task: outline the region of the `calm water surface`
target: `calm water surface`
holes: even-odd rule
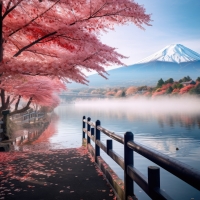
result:
[[[109,107],[103,108],[100,104],[93,107],[89,105],[66,104],[64,105],[60,105],[55,111],[59,118],[56,132],[53,136],[49,138],[49,142],[53,144],[57,144],[60,148],[79,147],[82,145],[82,116],[91,117],[92,122],[98,119],[101,121],[101,126],[122,135],[127,131],[133,132],[135,140],[140,143],[150,147],[179,160],[199,170],[200,168],[200,114],[191,112],[181,112],[177,113],[165,112],[164,113],[152,110],[144,112],[145,111],[140,109],[135,112],[131,108],[131,110],[118,107]],[[196,200],[200,200],[200,192],[180,180],[162,169],[161,170],[161,188],[167,192],[173,199],[189,200],[193,198]],[[134,154],[134,165],[139,170],[147,177],[147,167],[155,164],[135,153]],[[123,178],[123,172],[114,161],[111,161],[103,151],[101,154],[105,159],[107,163],[111,165],[120,178]],[[136,184],[134,190],[138,198],[143,200],[150,199]],[[116,152],[123,156],[123,146],[114,141],[113,147]],[[108,138],[103,134],[101,134],[101,139],[104,143]],[[176,150],[177,146],[180,150]]]

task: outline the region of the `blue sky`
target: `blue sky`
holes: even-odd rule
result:
[[[200,0],[176,0],[172,1],[168,0],[139,0],[135,2],[145,6],[146,12],[152,14],[152,26],[145,26],[145,31],[140,29],[132,24],[125,26],[117,26],[115,30],[103,35],[101,38],[102,42],[110,46],[116,47],[118,52],[130,58],[123,60],[125,64],[129,65],[133,64],[146,57],[152,54],[170,44],[178,43],[183,45],[195,51],[200,54]]]

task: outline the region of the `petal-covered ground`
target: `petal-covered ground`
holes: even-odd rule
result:
[[[78,149],[66,149],[52,150],[45,147],[41,149],[41,143],[39,147],[32,145],[31,149],[24,145],[23,151],[15,152],[0,152],[0,199],[10,200],[8,199],[33,200],[65,200],[91,200],[116,199],[112,190],[100,172],[99,174],[97,168],[95,165],[90,159],[88,154],[86,148],[82,147]]]

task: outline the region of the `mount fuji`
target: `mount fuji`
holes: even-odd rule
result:
[[[97,74],[90,75],[88,78],[89,82],[89,86],[84,86],[79,84],[73,83],[67,86],[70,88],[95,87],[126,87],[131,85],[138,86],[144,85],[155,86],[160,78],[165,80],[172,78],[177,81],[185,76],[189,76],[193,79],[196,80],[197,77],[200,77],[200,55],[192,50],[180,44],[173,44],[167,46],[159,51],[149,56],[134,64],[127,67],[122,67],[114,69],[107,71],[109,75],[107,80],[106,80]]]
[[[180,44],[173,44],[164,48],[150,56],[138,62],[138,64],[141,63],[153,62],[157,61],[166,62],[171,62],[178,63],[191,62],[200,61],[200,54],[199,54],[188,48]]]

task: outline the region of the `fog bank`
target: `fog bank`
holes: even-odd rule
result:
[[[185,114],[189,113],[194,114],[199,114],[200,112],[200,98],[191,96],[184,96],[180,97],[163,97],[151,99],[142,97],[138,98],[115,99],[108,99],[86,100],[80,100],[75,102],[75,106],[80,108],[81,109],[86,109],[90,108],[104,111],[109,110],[115,110],[129,112],[140,113],[163,113],[176,114],[180,113]]]

